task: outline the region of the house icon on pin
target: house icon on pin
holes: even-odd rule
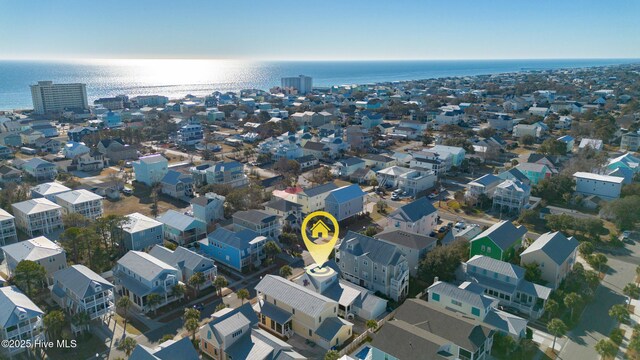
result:
[[[328,227],[322,220],[318,220],[312,227],[311,229],[312,233],[312,237],[317,238],[324,237],[328,237],[330,229]]]

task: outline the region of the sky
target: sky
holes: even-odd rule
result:
[[[640,0],[596,0],[542,0],[532,1],[510,0],[385,0],[326,0],[320,1],[209,0],[173,1],[159,0],[0,0],[0,59],[141,58],[197,58],[265,60],[363,60],[410,59],[527,59],[552,58],[640,58]]]

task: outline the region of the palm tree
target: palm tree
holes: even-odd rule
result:
[[[217,276],[214,281],[214,285],[215,285],[218,292],[219,296],[222,296],[222,289],[228,285],[228,282],[225,277],[221,276]]]
[[[366,325],[367,329],[371,330],[369,331],[374,331],[376,330],[378,326],[378,322],[377,321],[373,319],[369,319],[368,321],[367,319]]]
[[[564,299],[564,303],[567,307],[571,309],[570,318],[573,319],[574,309],[582,300],[582,297],[578,294],[574,292],[567,294]]]
[[[246,289],[239,289],[236,294],[237,298],[241,300],[242,304],[244,303],[244,300],[248,299],[250,295],[248,290]]]
[[[640,288],[637,284],[633,283],[629,283],[623,288],[623,293],[629,297],[628,307],[631,303],[630,299],[637,299],[640,295]]]
[[[189,285],[195,288],[196,292],[196,294],[199,294],[200,287],[204,284],[206,280],[203,273],[201,272],[195,272],[189,279],[188,281]]]
[[[162,296],[156,293],[150,293],[146,298],[146,300],[147,306],[154,312],[154,316],[156,313],[157,307],[162,301]]]
[[[559,304],[554,300],[552,299],[548,299],[544,306],[544,310],[547,315],[548,320],[549,319],[556,314],[559,308]]]
[[[128,357],[135,348],[137,344],[136,340],[130,337],[125,337],[125,338],[121,340],[117,347],[118,350],[125,352],[126,356]]]
[[[171,291],[171,295],[178,298],[182,299],[186,291],[186,289],[184,285],[180,283],[174,285]]]
[[[278,245],[275,241],[271,240],[265,244],[264,249],[265,253],[270,260],[272,262],[276,255],[282,252],[281,248]]]
[[[280,276],[284,278],[287,278],[292,275],[292,268],[288,265],[284,265],[280,268],[279,272]]]
[[[552,349],[555,354],[555,348],[556,338],[559,336],[563,336],[567,331],[567,327],[563,321],[557,318],[552,319],[548,322],[547,327],[548,330],[554,337],[552,348]]]
[[[127,316],[128,311],[132,304],[132,303],[128,296],[123,296],[118,299],[118,300],[116,304],[116,308],[118,309],[122,309],[123,313],[124,325],[123,337],[126,333],[126,329],[128,317]]]
[[[339,352],[335,350],[331,350],[327,352],[324,357],[324,360],[338,360],[340,357]]]
[[[620,323],[626,323],[630,317],[629,310],[623,305],[617,304],[619,305],[613,305],[610,309],[608,313],[610,317],[616,320]]]
[[[196,341],[195,340],[195,335],[199,327],[199,323],[197,319],[190,318],[185,321],[185,328],[191,335],[192,342]]]
[[[65,316],[63,312],[59,310],[54,310],[45,315],[43,319],[44,325],[47,332],[52,339],[57,339],[59,334],[64,326],[65,322]]]
[[[184,312],[184,317],[185,321],[188,319],[194,319],[198,321],[199,321],[201,314],[202,313],[198,310],[194,308],[186,308]]]
[[[614,344],[611,340],[607,339],[601,339],[596,343],[595,348],[595,349],[602,358],[612,358],[617,354],[618,350],[618,346]]]
[[[82,311],[84,312],[79,312],[73,315],[71,321],[71,322],[75,327],[79,327],[83,332],[90,325],[90,321],[91,321],[90,317],[87,312]]]

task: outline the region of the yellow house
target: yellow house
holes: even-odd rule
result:
[[[329,236],[329,232],[330,230],[328,227],[322,220],[318,220],[312,227],[311,229],[312,233],[312,237],[317,238],[325,238]]]
[[[281,277],[272,275],[267,275],[254,287],[258,293],[259,301],[254,305],[254,309],[258,315],[260,326],[278,336],[286,338],[296,334],[314,342],[325,349],[329,349],[340,346],[351,338],[353,324],[338,317],[338,303],[331,299]]]

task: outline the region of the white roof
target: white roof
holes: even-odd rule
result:
[[[129,233],[134,233],[142,231],[159,226],[163,225],[162,223],[144,215],[136,212],[131,214],[127,215],[129,221],[121,227],[123,230]]]
[[[133,272],[140,277],[146,280],[151,281],[157,276],[165,270],[175,272],[178,270],[170,265],[144,252],[134,251],[128,251],[122,258],[118,260],[118,264],[122,265]]]
[[[62,207],[45,198],[37,198],[17,203],[12,205],[13,208],[25,214],[32,214],[39,213],[54,210],[58,210]]]
[[[53,195],[69,191],[71,191],[71,189],[63,185],[56,182],[51,182],[47,183],[40,184],[32,188],[31,190],[43,196],[49,195]]]
[[[584,172],[577,172],[573,174],[574,177],[579,178],[599,181],[615,183],[622,183],[624,180],[624,178],[606,175]]]
[[[73,204],[78,204],[91,201],[104,199],[103,197],[92,192],[84,189],[76,190],[66,192],[56,195],[56,198],[63,200],[68,203]]]
[[[14,219],[14,216],[12,215],[8,212],[3,209],[0,208],[0,221],[8,220],[10,219]]]
[[[20,261],[25,260],[36,261],[54,256],[65,252],[60,246],[43,236],[40,236],[32,239],[8,245],[2,247],[3,252],[19,262]]]

